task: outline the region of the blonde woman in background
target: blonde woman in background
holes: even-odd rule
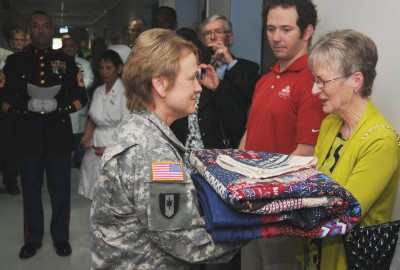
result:
[[[22,52],[26,45],[27,35],[25,31],[23,29],[19,28],[16,28],[11,31],[11,35],[12,34],[10,41],[10,46],[11,50],[15,53],[18,52]]]

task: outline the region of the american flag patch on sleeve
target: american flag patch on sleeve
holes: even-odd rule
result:
[[[182,163],[178,162],[156,162],[152,163],[152,181],[184,181],[183,171],[183,167]]]

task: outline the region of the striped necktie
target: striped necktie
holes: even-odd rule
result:
[[[213,68],[216,69],[219,65],[219,64],[218,60],[214,59],[213,60],[211,63],[211,66],[215,67]]]

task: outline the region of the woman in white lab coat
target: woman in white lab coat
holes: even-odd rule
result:
[[[89,116],[86,125],[84,135],[81,142],[86,149],[85,155],[82,161],[78,193],[92,200],[92,189],[100,163],[101,157],[106,147],[111,141],[112,136],[115,129],[123,118],[129,114],[126,104],[125,89],[120,77],[123,67],[122,60],[116,51],[108,50],[101,56],[99,68],[101,77],[104,83],[95,90],[89,112]]]

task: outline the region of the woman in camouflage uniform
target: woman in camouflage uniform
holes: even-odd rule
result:
[[[198,55],[195,47],[169,30],[153,29],[145,32],[137,39],[124,68],[123,77],[127,91],[127,104],[132,113],[122,121],[114,134],[112,143],[107,148],[102,158],[100,176],[95,185],[91,215],[92,251],[92,269],[194,269],[196,264],[207,262],[227,262],[243,244],[220,244],[213,242],[211,235],[206,232],[204,219],[199,214],[196,191],[182,160],[185,149],[169,128],[170,124],[177,119],[195,113],[196,94],[202,90],[197,78],[198,67],[206,69],[206,77],[200,82],[213,86],[219,81],[213,67],[204,64],[198,65]]]

